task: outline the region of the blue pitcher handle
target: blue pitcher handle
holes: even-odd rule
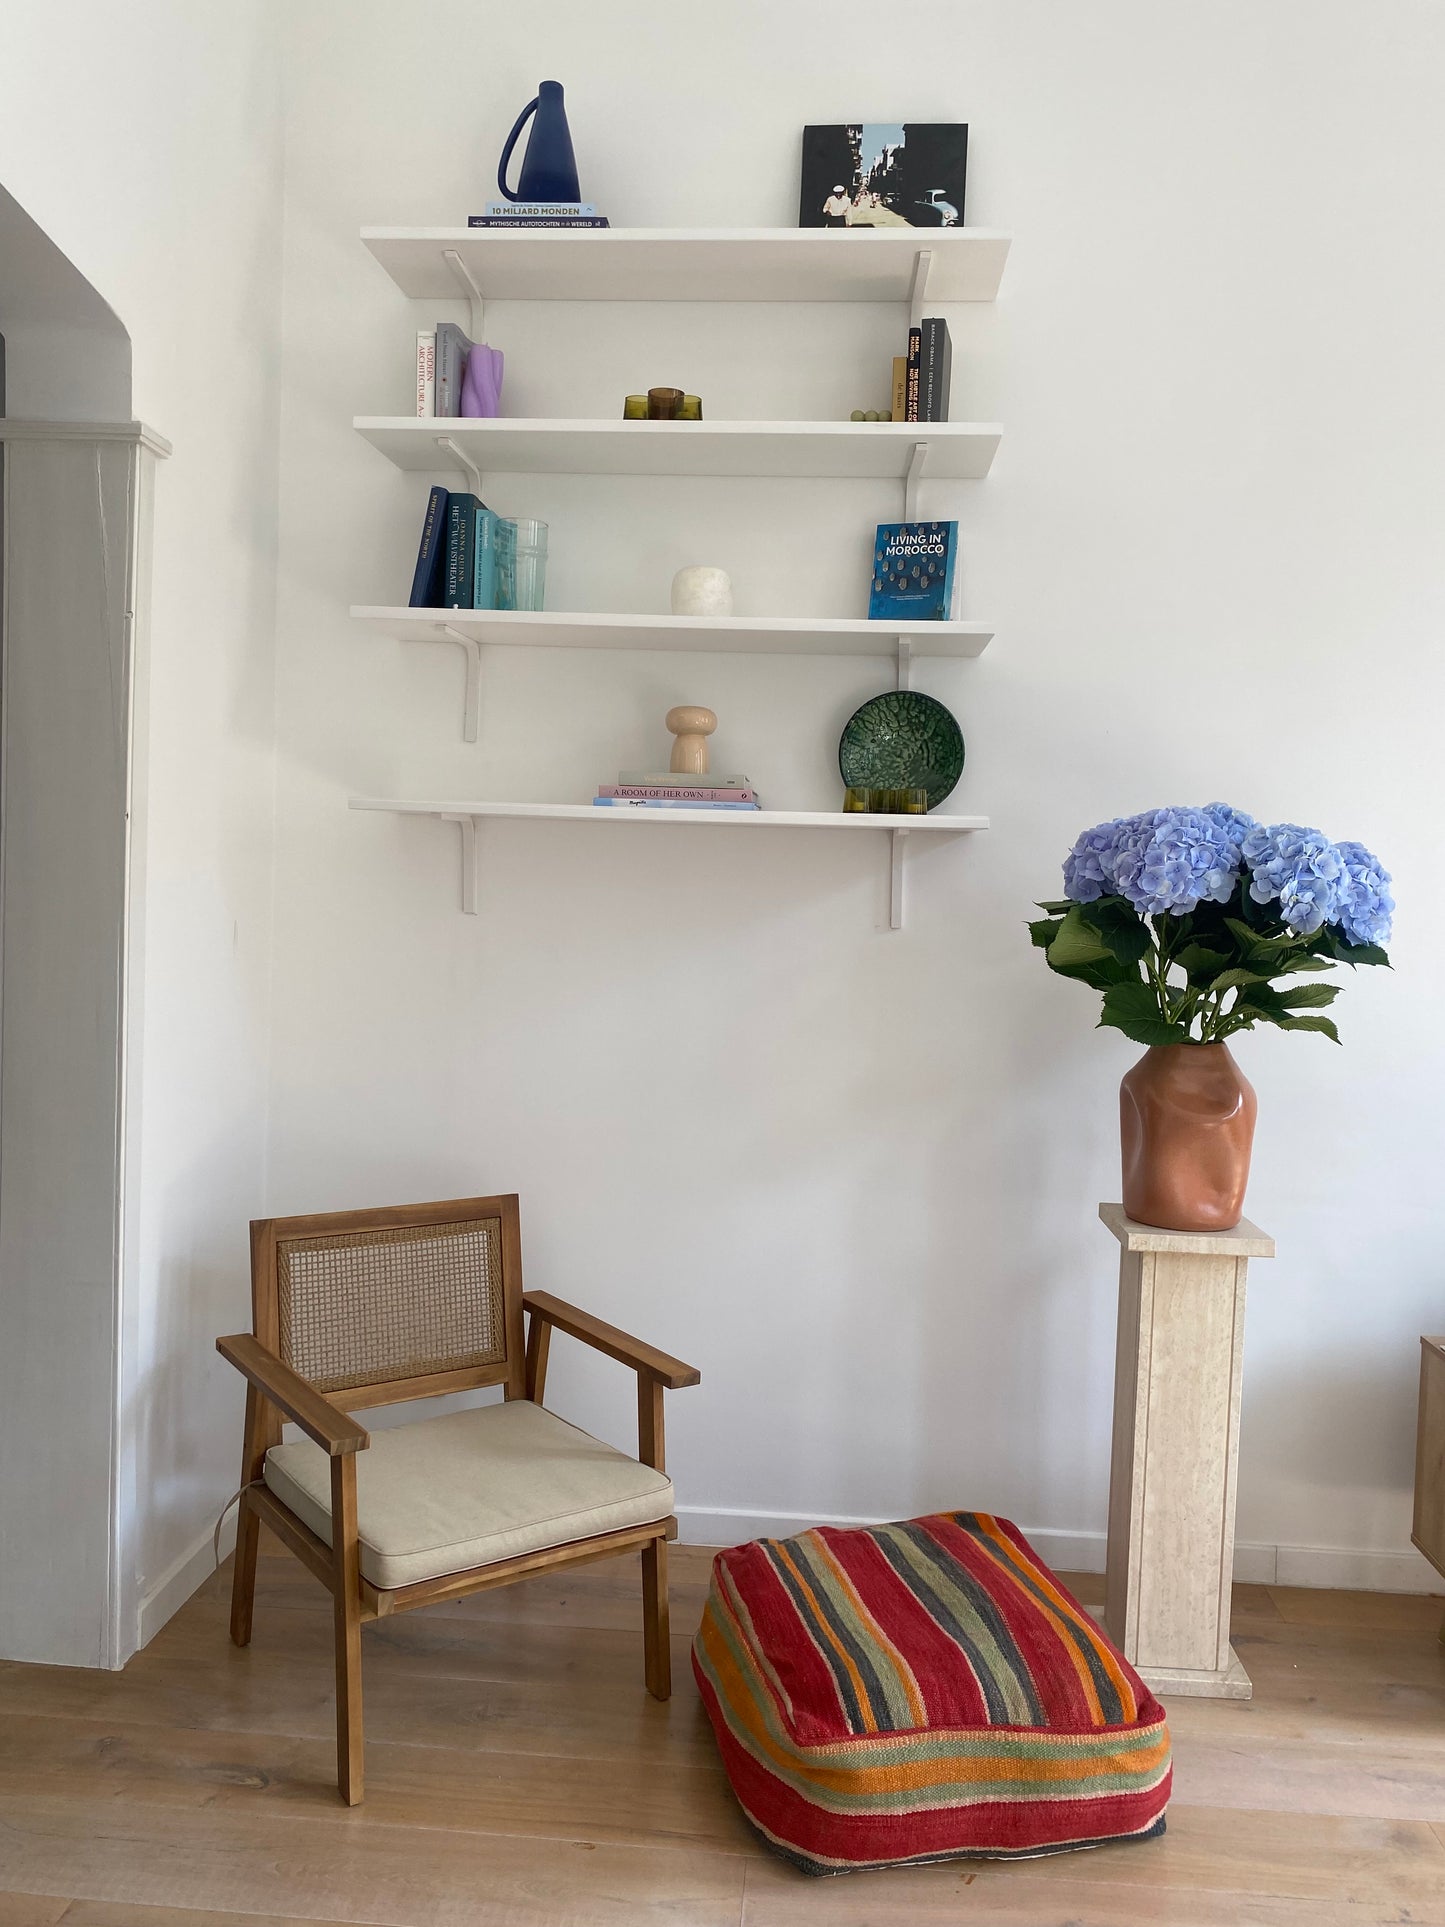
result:
[[[509,161],[518,138],[525,124],[538,108],[540,95],[523,109],[507,138],[499,162],[497,182],[499,191],[507,200],[515,201],[519,198],[508,186],[505,178]]]

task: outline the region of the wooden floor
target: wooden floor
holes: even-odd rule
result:
[[[1437,1641],[1439,1599],[1237,1587],[1234,1641],[1256,1684],[1252,1703],[1173,1701],[1176,1787],[1164,1840],[1039,1861],[951,1865],[830,1880],[808,1880],[758,1846],[732,1805],[686,1663],[709,1565],[705,1551],[674,1548],[675,1698],[663,1707],[644,1694],[636,1563],[624,1560],[375,1624],[364,1632],[368,1800],[350,1812],[334,1798],[329,1607],[320,1589],[289,1556],[263,1558],[253,1647],[238,1653],[225,1638],[224,1575],[209,1583],[122,1674],[0,1665],[0,1927],[273,1927],[287,1921],[717,1927],[922,1927],[970,1919],[1000,1927],[1378,1927],[1445,1927],[1445,1650]],[[1092,1604],[1099,1581],[1074,1582]]]

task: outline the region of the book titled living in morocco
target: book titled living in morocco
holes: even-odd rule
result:
[[[957,521],[931,521],[878,526],[875,535],[868,618],[915,622],[954,620],[958,600]]]

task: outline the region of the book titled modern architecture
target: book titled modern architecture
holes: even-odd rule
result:
[[[958,597],[957,548],[957,521],[929,521],[878,526],[875,535],[868,618],[914,623],[953,620]]]
[[[416,414],[418,418],[435,417],[435,380],[436,336],[435,329],[416,331]]]

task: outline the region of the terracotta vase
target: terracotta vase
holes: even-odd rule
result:
[[[1257,1109],[1256,1094],[1224,1043],[1152,1047],[1121,1080],[1120,1097],[1123,1205],[1128,1217],[1140,1223],[1178,1231],[1226,1231],[1236,1226],[1242,1216]]]

